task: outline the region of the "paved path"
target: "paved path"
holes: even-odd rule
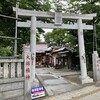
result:
[[[42,69],[38,69],[36,70],[37,74],[37,76],[40,81],[44,87],[46,91],[49,96],[56,95],[67,92],[81,88],[80,87],[80,86],[70,83],[69,81],[60,76],[58,76],[53,72],[51,72],[51,71],[44,68]]]
[[[75,75],[79,74],[78,75],[82,73],[79,71],[75,71],[65,68],[67,67],[60,69],[56,69],[51,67],[49,68],[43,68],[43,70],[48,70],[49,72],[54,74],[55,72],[56,76],[61,76],[70,75],[74,75],[77,74]]]
[[[79,80],[74,77],[79,77],[75,74],[77,74],[77,72],[69,72],[65,73],[67,72],[53,69],[49,68],[51,69],[41,68],[43,69],[37,69],[37,73],[38,77],[41,81],[41,82],[45,88],[49,95],[50,96],[47,96],[43,98],[39,98],[38,100],[100,100],[100,82],[87,85],[80,85]],[[74,74],[71,76],[66,76],[70,74]],[[60,77],[63,76],[64,76],[64,78]],[[77,81],[76,83],[75,85],[75,81]]]
[[[92,86],[87,86],[87,87],[77,90],[69,92],[54,96],[43,99],[45,100],[100,100],[100,87]]]

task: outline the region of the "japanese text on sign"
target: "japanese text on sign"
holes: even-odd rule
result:
[[[45,91],[43,86],[39,86],[39,87],[32,88],[31,93],[31,99],[33,99],[45,96]]]

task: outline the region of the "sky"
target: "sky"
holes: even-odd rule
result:
[[[50,32],[54,29],[42,29],[46,32],[40,35],[41,42],[44,42],[44,39],[43,34],[47,34],[45,33]]]

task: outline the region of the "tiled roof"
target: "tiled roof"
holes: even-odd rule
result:
[[[69,47],[63,47],[58,49],[53,52],[54,53],[58,52],[67,51],[74,52],[75,51],[73,47],[67,46]]]

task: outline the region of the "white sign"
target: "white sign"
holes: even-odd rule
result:
[[[39,86],[39,87],[32,88],[31,91],[31,99],[34,99],[45,96],[45,91],[43,86]]]

